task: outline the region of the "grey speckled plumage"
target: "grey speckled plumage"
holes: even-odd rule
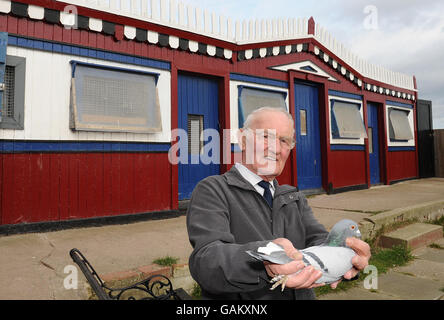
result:
[[[318,283],[324,283],[329,284],[337,281],[341,279],[345,273],[353,267],[351,260],[356,254],[353,250],[347,247],[345,242],[347,238],[352,237],[360,238],[361,236],[357,223],[351,220],[345,219],[335,224],[331,230],[326,240],[322,245],[314,246],[298,251],[302,252],[304,262],[306,266],[310,265],[323,273],[322,277],[315,282]],[[262,247],[255,251],[247,251],[251,256],[258,260],[271,262],[277,264],[285,264],[294,260],[289,258],[282,247],[274,243],[270,242],[266,247]]]

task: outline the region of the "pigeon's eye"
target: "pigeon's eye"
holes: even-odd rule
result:
[[[353,225],[349,227],[351,228],[349,229],[354,230],[355,228],[355,226]]]

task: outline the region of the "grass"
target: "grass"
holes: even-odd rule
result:
[[[167,257],[159,258],[154,260],[153,263],[163,266],[171,266],[178,263],[179,259],[179,258],[169,256],[165,256]]]
[[[194,299],[201,299],[202,291],[200,286],[196,283],[195,283],[193,287],[193,289],[191,293],[191,295],[193,298]]]

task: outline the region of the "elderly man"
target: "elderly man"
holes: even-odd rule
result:
[[[314,282],[321,277],[321,272],[305,266],[297,249],[301,249],[322,243],[329,232],[315,219],[304,195],[292,186],[278,184],[275,178],[281,174],[294,144],[294,122],[292,117],[286,110],[264,107],[251,113],[240,131],[239,144],[242,150],[242,163],[236,163],[229,172],[219,176],[211,176],[201,181],[193,192],[187,214],[187,226],[190,241],[194,249],[189,260],[190,271],[193,277],[201,287],[203,299],[315,299],[312,287],[319,286]],[[270,241],[280,244],[294,261],[284,265],[279,265],[257,261],[245,252],[265,245]],[[349,238],[346,243],[358,253],[352,260],[354,268],[345,274],[344,278],[351,279],[368,264],[370,253],[368,245],[364,242],[355,238]],[[270,279],[277,274],[289,275],[284,292],[270,289]]]

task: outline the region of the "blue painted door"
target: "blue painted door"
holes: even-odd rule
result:
[[[215,146],[217,137],[213,134],[218,132],[218,111],[218,95],[219,85],[218,81],[213,79],[195,76],[179,74],[178,81],[178,116],[179,128],[186,132],[188,148],[179,149],[179,157],[188,161],[181,161],[178,165],[179,200],[189,199],[197,183],[208,176],[220,174],[220,158],[218,150],[211,148],[204,150],[210,145]],[[180,152],[186,152],[188,157],[181,157]],[[208,137],[203,135],[208,132],[210,133]],[[219,145],[219,139],[216,144]],[[216,161],[207,161],[211,159]]]
[[[295,83],[295,105],[296,137],[297,169],[297,178],[299,190],[316,189],[322,188],[322,171],[321,156],[320,139],[319,116],[319,106],[318,87],[307,84]]]
[[[8,37],[8,33],[4,32],[0,32],[0,84],[4,83],[5,70],[6,66],[6,54]],[[3,93],[4,89],[0,90],[0,123],[2,120],[2,115]]]
[[[379,137],[378,108],[376,104],[367,103],[367,108],[368,121],[369,153],[370,179],[370,184],[376,184],[380,183],[380,158]]]

